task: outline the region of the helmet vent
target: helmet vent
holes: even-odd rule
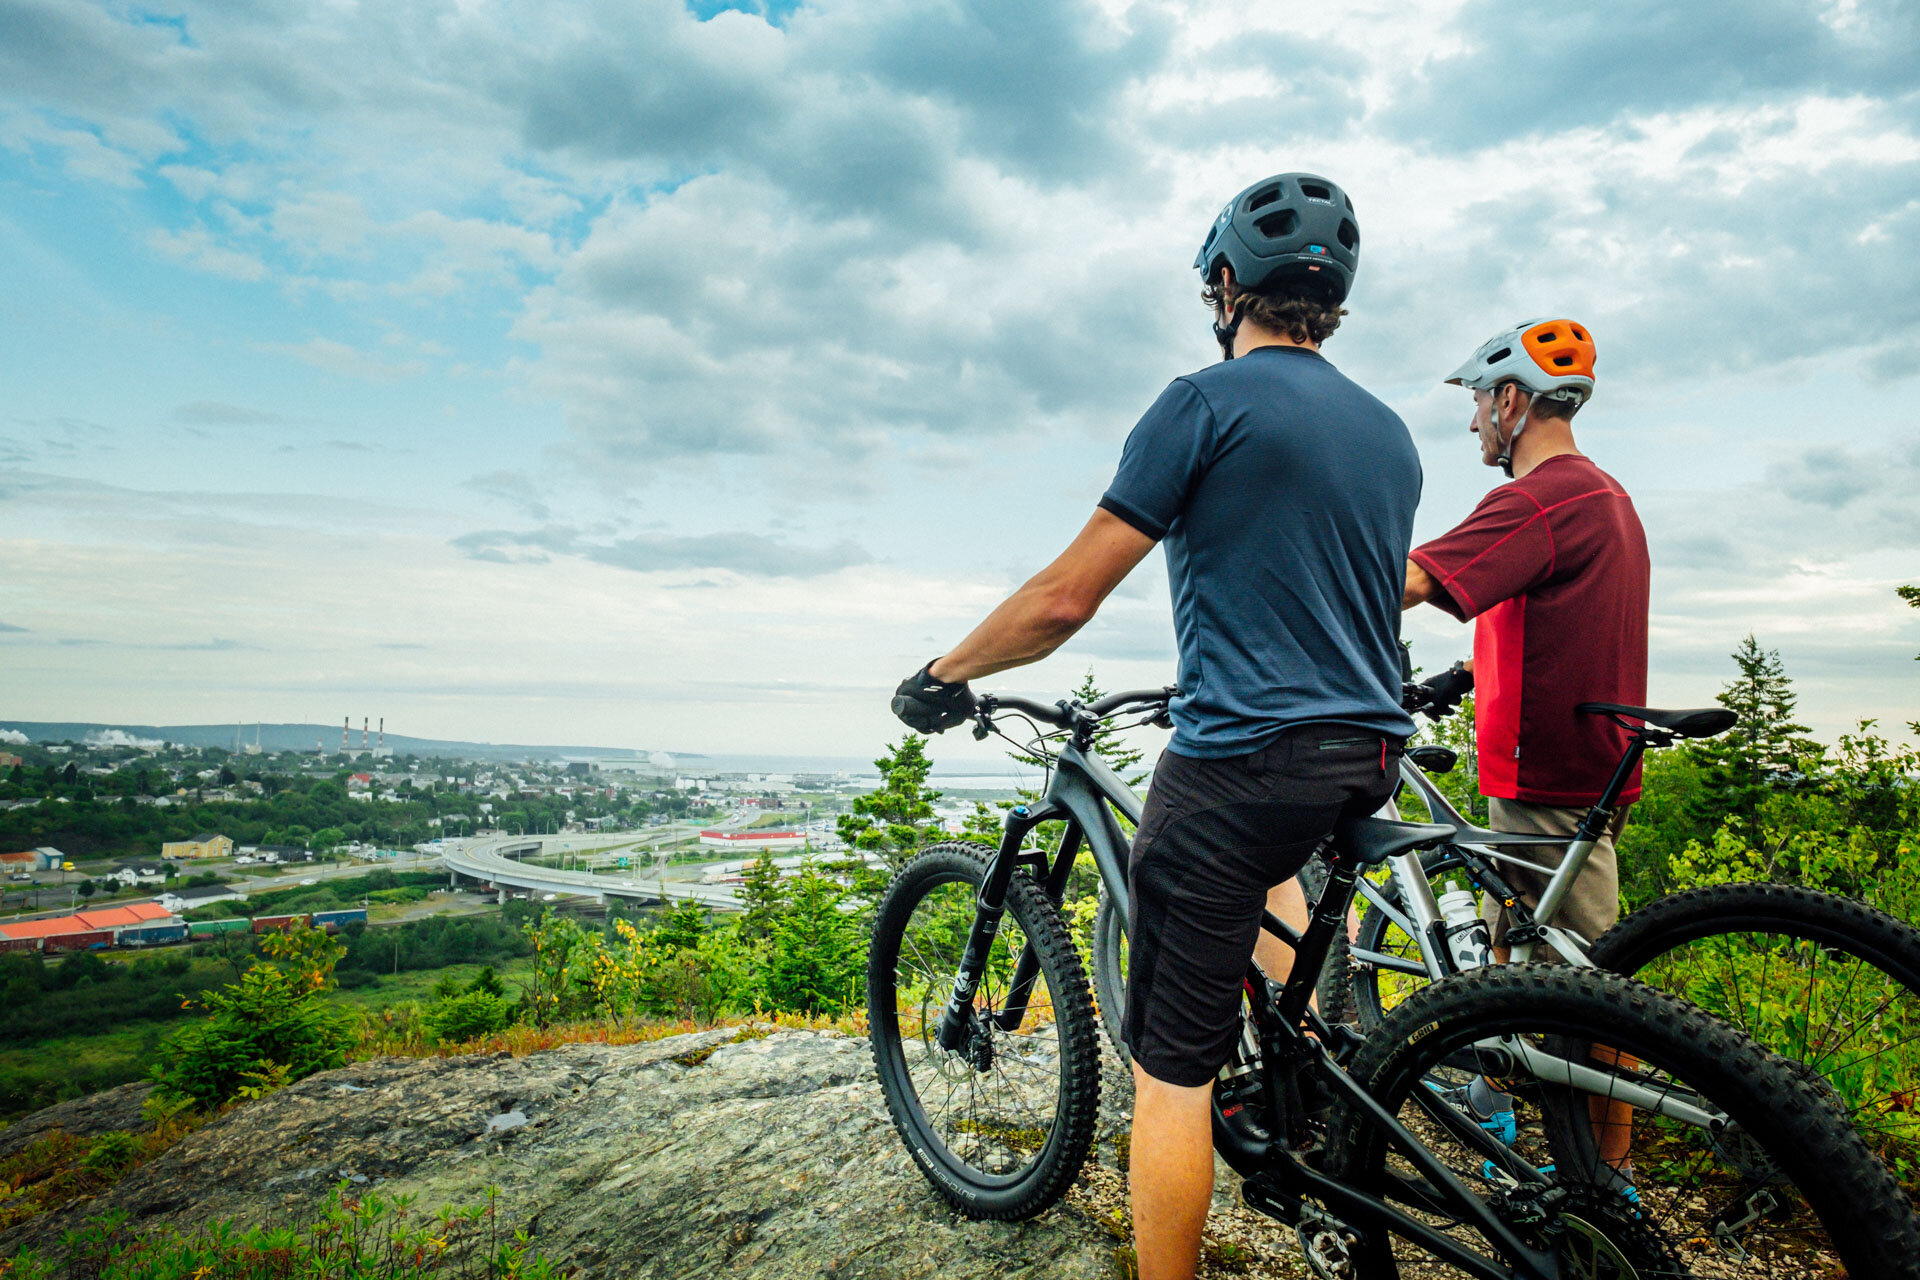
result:
[[[1570,330],[1576,339],[1584,342],[1588,340],[1586,333],[1581,330],[1578,326],[1570,326]]]
[[[1573,357],[1569,355],[1560,355],[1552,357],[1552,361],[1555,366],[1564,368],[1572,366],[1574,362]]]
[[[1346,209],[1350,213],[1354,212],[1353,204],[1350,197],[1343,194],[1343,198]]]
[[[1277,185],[1252,195],[1245,208],[1249,212],[1273,203],[1279,199],[1282,187]]]
[[[1533,339],[1537,344],[1543,345],[1555,341],[1558,335],[1553,330],[1536,335]]]
[[[1298,225],[1298,216],[1293,209],[1284,209],[1268,215],[1258,220],[1255,225],[1260,233],[1270,239],[1278,239],[1293,235]]]
[[[1357,247],[1359,237],[1357,229],[1352,221],[1343,218],[1336,234],[1340,243],[1350,251]]]
[[[1309,198],[1330,202],[1332,198],[1331,190],[1323,185],[1311,183],[1301,183],[1302,194]]]
[[[1507,359],[1511,354],[1511,347],[1501,349],[1501,350],[1487,357],[1485,363],[1491,366]]]

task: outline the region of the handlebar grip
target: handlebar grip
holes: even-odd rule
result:
[[[1069,728],[1072,720],[1060,706],[1044,704],[1028,699],[1015,696],[994,694],[983,697],[981,702],[991,701],[991,709],[1016,711],[1059,728]]]
[[[1130,691],[1112,694],[1097,700],[1085,708],[1091,715],[1104,716],[1122,707],[1135,703],[1165,702],[1178,692],[1176,687],[1169,686],[1158,689]]]

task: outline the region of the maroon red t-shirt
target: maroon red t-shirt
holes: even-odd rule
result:
[[[1643,529],[1626,491],[1583,455],[1559,455],[1486,495],[1466,521],[1447,534],[1410,552],[1444,590],[1432,602],[1464,620],[1475,619],[1474,662],[1480,790],[1490,797],[1574,807],[1590,806],[1604,789],[1627,746],[1627,733],[1607,719],[1574,711],[1580,702],[1599,701],[1645,704],[1650,563]],[[1621,800],[1637,800],[1640,789],[1637,771]]]

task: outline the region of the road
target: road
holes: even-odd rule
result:
[[[515,857],[566,851],[587,852],[634,843],[631,834],[590,838],[574,834],[565,836],[481,837],[445,843],[441,859],[450,870],[475,881],[538,893],[572,894],[592,897],[601,902],[611,898],[653,901],[697,901],[718,910],[740,910],[740,903],[730,887],[612,876],[526,865]]]

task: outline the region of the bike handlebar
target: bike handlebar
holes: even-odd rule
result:
[[[1174,685],[1156,689],[1128,691],[1108,695],[1084,706],[1065,701],[1048,704],[1012,695],[983,694],[978,697],[979,712],[989,717],[999,711],[1017,712],[1060,729],[1072,729],[1076,712],[1096,718],[1104,718],[1129,707],[1163,706],[1179,691]]]

